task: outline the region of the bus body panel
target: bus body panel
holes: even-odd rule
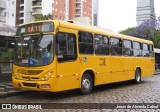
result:
[[[82,79],[82,75],[88,70],[90,70],[94,72],[94,81],[95,83],[93,84],[98,85],[103,84],[110,83],[111,78],[110,67],[110,57],[108,56],[92,56],[83,55],[79,56],[79,62],[80,60],[79,67],[79,72],[81,76]]]
[[[110,64],[111,68],[111,82],[116,82],[123,81],[124,80],[123,69],[124,64],[123,59],[122,57],[116,56],[112,56],[110,60],[111,60],[111,66]]]
[[[13,87],[16,88],[22,88],[30,90],[43,91],[47,91],[56,92],[61,91],[63,90],[59,90],[57,87],[58,82],[58,78],[50,78],[49,80],[45,81],[32,81],[18,80],[16,79],[12,76]],[[22,85],[24,84],[24,83],[29,85],[34,84],[36,84],[36,86],[32,87]],[[42,86],[43,84],[46,85],[50,85],[50,87],[46,87],[42,88],[41,84]],[[39,88],[37,88],[37,85],[39,85]]]
[[[58,90],[66,90],[70,89],[79,88],[79,78],[78,71],[78,67],[77,65],[78,61],[74,62],[71,62],[57,63],[57,74],[59,78],[58,79],[58,85],[57,83],[58,87],[57,86]]]
[[[135,78],[135,72],[134,68],[135,68],[134,64],[134,60],[133,57],[130,57],[124,56],[123,60],[124,64],[124,69],[123,67],[124,75],[124,80],[130,80]]]
[[[59,76],[58,81],[58,90],[65,90],[79,88],[80,86],[79,80],[78,65],[78,58],[75,59],[77,60],[73,60],[69,61],[71,60],[60,62],[57,61],[59,60],[56,61],[57,65],[57,73],[55,73]],[[74,34],[76,36],[77,34],[77,30],[75,30],[67,28],[59,27],[59,32],[62,32],[60,33],[64,32],[64,33],[66,32],[70,34]],[[77,39],[75,36],[76,40],[77,40]]]
[[[109,83],[111,82],[111,72],[110,63],[111,65],[110,60],[110,56],[95,56],[95,58],[93,60],[95,61],[95,65],[93,69],[95,70],[95,85],[97,85]]]
[[[144,58],[142,59],[141,59],[143,64],[142,65],[142,71],[143,69],[142,73],[142,77],[146,77],[151,76],[152,73],[153,75],[154,68],[154,64],[153,60],[152,62],[153,58]]]
[[[135,41],[152,45],[154,44],[150,41],[145,40],[128,36],[120,35],[122,34],[117,34],[99,29],[84,26],[60,21],[54,20],[54,27],[55,31],[50,33],[58,34],[56,33],[63,32],[70,33],[75,35],[76,41],[77,57],[75,60],[59,62],[56,53],[54,55],[54,61],[49,65],[38,67],[24,67],[16,66],[14,63],[13,68],[13,70],[12,81],[15,88],[22,88],[41,91],[50,91],[54,92],[68,90],[72,89],[81,88],[81,81],[83,74],[87,71],[92,71],[93,73],[94,86],[104,84],[123,81],[127,80],[131,80],[135,78],[135,72],[137,68],[139,68],[141,72],[141,77],[145,77],[153,75],[154,71],[154,57],[147,57],[121,56],[111,56],[111,54],[103,56],[99,55],[96,55],[95,52],[92,54],[87,54],[89,55],[79,53],[79,49],[78,40],[79,36],[77,32],[82,31],[88,32],[93,34],[99,34],[104,35],[109,37],[115,37],[128,40]],[[16,72],[20,70],[28,71],[31,70],[44,70],[40,74],[26,75],[22,73]],[[51,77],[46,80],[42,80],[45,75],[50,71],[52,72]],[[32,87],[24,86],[23,83],[36,83],[36,87]],[[42,85],[45,84],[49,84],[51,88],[43,88]],[[29,77],[38,78],[37,80],[30,80]],[[17,74],[20,79],[15,78]],[[28,77],[25,79],[21,78],[23,77]]]

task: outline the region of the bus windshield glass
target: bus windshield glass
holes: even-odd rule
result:
[[[38,66],[42,66],[50,64],[53,60],[54,49],[53,46],[53,38],[54,36],[50,34],[45,35],[41,34],[39,35],[34,36],[30,36],[20,37],[16,38],[16,45],[15,49],[16,49],[15,55],[15,59],[14,62],[16,65],[23,66],[33,66],[31,67]]]

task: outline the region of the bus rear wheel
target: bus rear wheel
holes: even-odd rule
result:
[[[81,88],[80,89],[81,93],[85,95],[90,93],[92,91],[93,87],[93,80],[90,74],[89,73],[85,73],[82,77],[81,84]]]
[[[137,84],[141,82],[141,73],[140,69],[136,69],[135,74],[135,78],[134,82]]]

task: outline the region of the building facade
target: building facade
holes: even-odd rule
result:
[[[17,5],[16,6],[16,25],[22,24],[32,21],[32,0],[16,0]]]
[[[6,8],[6,1],[4,0],[0,0],[0,20],[1,22],[5,22],[5,17],[4,12]]]
[[[16,24],[23,24],[27,22],[34,21],[35,16],[38,14],[46,15],[51,14],[53,18],[53,19],[64,20],[76,20],[84,23],[88,23],[93,25],[97,25],[97,17],[96,17],[98,14],[98,0],[47,0],[47,3],[46,0],[17,0],[16,15],[17,15]],[[97,2],[92,2],[95,1]]]
[[[92,15],[93,13],[92,0],[69,0],[69,19],[71,20],[73,19],[78,20],[76,19],[81,20],[82,18],[82,22],[83,20],[85,24],[85,19],[87,22],[89,18],[90,24],[92,24],[93,17],[92,19],[93,16]]]
[[[154,4],[154,0],[137,0],[137,16],[136,21],[137,19],[137,25],[141,25],[139,24],[143,23],[143,21],[150,19],[155,19],[155,13]]]
[[[99,7],[99,1],[97,0],[93,0],[93,6],[92,4],[93,8],[93,14],[91,15],[93,15],[92,19],[93,17],[93,22],[92,22],[94,26],[98,26],[98,18],[99,14],[98,16],[99,9],[98,11]]]
[[[6,23],[12,26],[15,26],[16,16],[16,0],[6,0],[6,9],[4,13],[5,13]]]
[[[8,25],[15,26],[16,11],[16,0],[0,0],[0,21],[3,22],[7,23]]]
[[[52,15],[53,19],[64,20],[66,16],[65,13],[66,15],[66,0],[47,0],[47,3],[46,0],[33,0],[32,3],[32,12],[33,19],[34,21],[34,17],[38,14],[47,15],[49,14]]]
[[[52,14],[52,0],[47,0],[47,3],[46,0],[32,0],[32,21],[36,20],[35,19],[35,16],[40,14],[41,15],[45,15]]]
[[[65,7],[66,5],[65,9],[66,7],[65,12],[65,20],[69,20],[69,0],[66,0],[66,4]]]
[[[32,20],[34,20],[34,16],[36,16],[38,14],[42,14],[42,0],[38,0],[37,2],[37,0],[33,0],[32,3]]]
[[[68,13],[66,10],[68,9],[66,9],[67,1],[68,0],[53,0],[52,5],[52,13],[53,19],[64,20],[68,17],[66,16]],[[67,14],[65,13],[67,12]]]
[[[53,17],[53,19],[59,19],[64,20],[65,16],[65,6],[66,4],[65,0],[47,0],[47,3],[46,0],[17,0],[16,15],[17,15],[16,19],[16,23],[17,25],[19,24],[23,24],[29,22],[34,21],[35,16],[40,14],[45,15],[51,14]]]

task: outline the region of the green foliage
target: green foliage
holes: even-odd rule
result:
[[[129,35],[130,35],[130,32],[136,28],[134,27],[130,28],[128,28],[119,32],[120,34]]]
[[[154,45],[154,47],[159,48],[160,48],[160,19],[157,19],[153,20],[147,20],[145,21],[140,25],[136,27],[130,28],[126,28],[128,29],[118,32],[125,35],[133,36],[139,38],[145,39],[153,41]]]
[[[5,52],[0,52],[0,57],[1,55],[0,60],[2,62],[4,62],[9,61],[13,59],[13,52],[14,52],[12,48],[10,48]]]
[[[160,19],[156,18],[158,19],[152,19],[144,21],[141,25],[137,26],[135,29],[130,32],[131,35],[136,37],[149,40],[153,41],[154,44],[156,48],[160,48],[160,26],[159,22],[160,24]]]
[[[34,16],[34,20],[36,21],[45,20],[52,20],[53,18],[51,14],[46,15],[38,14]]]
[[[152,37],[152,38],[149,39],[154,42],[154,47],[156,48],[160,48],[160,31],[155,29],[156,30],[151,31]]]

